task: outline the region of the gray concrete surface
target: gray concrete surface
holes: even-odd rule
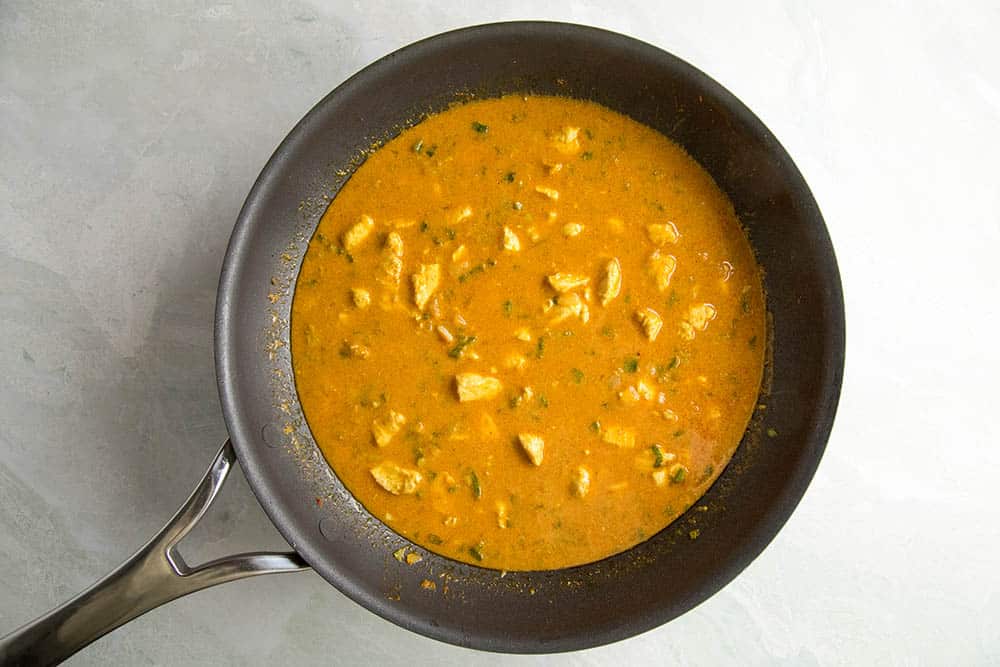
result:
[[[506,658],[444,646],[401,630],[360,609],[312,573],[239,582],[179,600],[130,624],[75,656],[75,665],[310,664],[606,664],[986,664],[1000,656],[998,561],[996,378],[998,195],[995,164],[1000,147],[1000,14],[994,4],[764,2],[728,5],[645,0],[549,2],[540,17],[537,3],[393,2],[157,3],[1,1],[0,9],[0,341],[0,634],[62,601],[114,567],[166,520],[186,496],[225,436],[213,375],[212,326],[216,280],[232,222],[251,183],[276,144],[311,105],[351,73],[404,43],[453,27],[505,18],[546,17],[602,25],[657,43],[709,72],[754,108],[794,155],[825,209],[844,272],[849,321],[849,367],[841,413],[827,457],[803,504],[773,546],[724,592],[674,623],[633,640],[588,652],[545,658]],[[237,473],[205,523],[187,542],[192,559],[283,544]]]

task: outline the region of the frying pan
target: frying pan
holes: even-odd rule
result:
[[[840,391],[844,359],[844,311],[839,272],[823,218],[803,178],[774,136],[740,101],[709,77],[668,53],[631,38],[598,29],[561,23],[515,22],[466,28],[423,40],[383,58],[346,81],[312,109],[282,142],[256,181],[238,217],[223,264],[217,299],[215,352],[221,404],[230,435],[201,484],[165,528],[117,570],[73,600],[0,640],[0,661],[48,663],[62,659],[121,624],[168,600],[218,583],[266,573],[313,569],[350,598],[390,621],[423,635],[466,647],[503,652],[557,652],[592,647],[641,633],[688,611],[727,584],[765,548],[791,514],[813,476],[828,439]],[[323,461],[299,408],[291,372],[288,326],[295,279],[309,239],[325,207],[374,143],[390,138],[425,115],[459,101],[514,92],[560,95],[593,100],[653,127],[680,144],[703,165],[732,200],[763,270],[771,349],[759,409],[731,463],[697,506],[652,538],[626,552],[592,564],[555,571],[501,573],[440,557],[400,537],[359,505]],[[294,550],[286,554],[244,554],[191,568],[181,556],[177,545],[207,508],[237,459],[261,505]],[[414,566],[396,561],[390,554],[405,545],[424,557]],[[435,582],[433,592],[420,583]]]

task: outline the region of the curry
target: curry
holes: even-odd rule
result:
[[[296,387],[311,432],[333,470],[358,500],[396,532],[438,554],[481,566],[505,570],[544,570],[584,564],[618,553],[656,534],[697,501],[722,471],[741,440],[757,400],[763,369],[765,318],[760,273],[732,205],[702,166],[658,132],[595,103],[555,97],[509,96],[459,105],[425,119],[373,152],[333,199],[310,242],[296,286],[291,323],[291,348]]]

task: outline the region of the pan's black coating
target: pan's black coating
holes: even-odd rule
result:
[[[387,56],[345,82],[310,111],[281,144],[254,185],[239,216],[224,263],[218,296],[216,334],[217,371],[223,410],[239,459],[262,506],[287,540],[327,580],[362,605],[397,624],[439,640],[492,651],[551,652],[585,648],[625,638],[662,624],[696,606],[732,580],[772,540],[805,492],[825,448],[838,401],[844,362],[844,312],[838,268],[821,213],[800,173],[774,136],[742,103],[703,73],[657,48],[615,33],[568,24],[521,22],[472,27],[427,39]],[[389,557],[390,550],[406,543],[354,502],[333,474],[309,472],[324,468],[304,424],[295,423],[302,444],[275,446],[289,414],[300,415],[292,389],[284,407],[274,377],[288,378],[287,325],[292,289],[281,290],[282,281],[295,277],[307,238],[322,212],[322,201],[337,189],[336,170],[349,169],[374,138],[391,136],[429,110],[437,110],[468,95],[489,96],[522,91],[592,99],[663,132],[686,148],[713,176],[733,202],[763,268],[768,309],[773,323],[770,391],[748,437],[702,503],[652,539],[623,554],[592,565],[552,572],[508,574],[462,565],[418,549],[425,561],[409,567]],[[435,582],[434,592],[419,586],[424,579]]]

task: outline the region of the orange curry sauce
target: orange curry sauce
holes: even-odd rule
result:
[[[706,172],[678,146],[648,127],[594,103],[563,98],[510,96],[465,104],[431,116],[373,153],[344,186],[322,218],[304,259],[293,302],[291,346],[296,385],[310,430],[336,474],[367,509],[400,534],[438,554],[486,567],[509,570],[553,569],[591,562],[627,549],[659,532],[699,498],[722,471],[743,436],[758,395],[763,369],[765,322],[760,274],[731,204]]]

